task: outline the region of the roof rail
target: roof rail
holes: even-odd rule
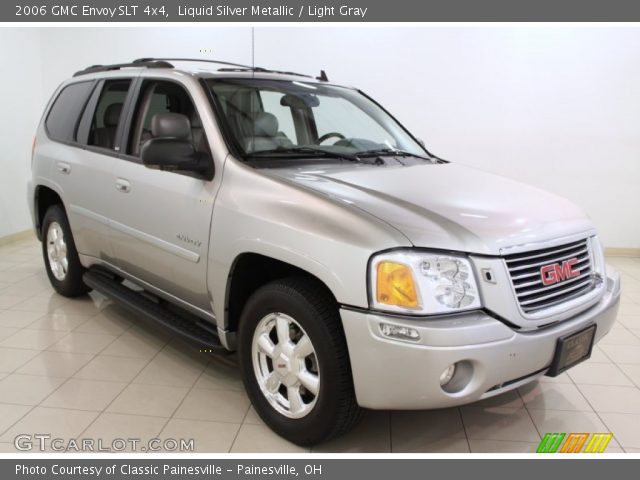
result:
[[[269,73],[273,73],[291,75],[308,77],[312,77],[309,75],[286,71],[281,71],[252,66],[229,62],[210,59],[182,58],[142,58],[135,61],[149,62],[152,61],[160,61],[173,62],[177,61],[196,62],[203,62],[223,65],[231,68],[221,68],[217,71],[226,72],[232,72],[251,71]]]
[[[283,71],[268,69],[260,67],[245,67],[241,68],[222,68],[217,71],[224,72],[254,72],[269,73],[286,75],[297,76],[311,78],[313,77],[310,75],[293,72],[287,71]]]
[[[93,65],[77,72],[73,76],[75,77],[88,74],[108,71],[117,70],[124,68],[133,68],[137,67],[146,68],[173,68],[173,65],[165,61],[150,59],[139,59],[129,63],[124,63],[105,65]]]
[[[183,58],[150,58],[141,58],[134,61],[135,62],[174,62],[178,61],[193,62],[203,62],[242,68],[252,68],[251,66],[235,63],[224,61],[220,61],[212,59]]]
[[[311,75],[307,75],[294,72],[274,70],[235,63],[210,59],[180,58],[155,58],[150,57],[146,58],[140,58],[129,63],[125,63],[106,65],[93,65],[75,73],[73,77],[94,73],[116,70],[123,68],[175,68],[171,62],[183,61],[188,62],[200,62],[211,63],[226,66],[217,70],[223,72],[233,72],[248,71],[289,75],[313,78]],[[316,78],[322,81],[328,80],[324,71],[321,71],[321,76]]]

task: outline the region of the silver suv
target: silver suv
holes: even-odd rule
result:
[[[59,294],[73,298],[94,289],[131,309],[139,317],[149,319],[192,341],[203,351],[236,352],[246,389],[258,414],[276,432],[297,444],[310,445],[344,433],[358,421],[362,409],[430,409],[459,405],[498,395],[544,375],[555,376],[589,357],[593,346],[614,324],[620,293],[619,275],[605,265],[601,244],[589,219],[568,200],[510,180],[436,158],[383,107],[362,92],[330,83],[323,71],[319,78],[228,63],[143,58],[132,63],[89,67],[62,84],[52,97],[36,135],[28,195],[50,282]]]

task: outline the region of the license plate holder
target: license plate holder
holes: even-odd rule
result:
[[[596,325],[593,324],[577,332],[565,336],[558,339],[554,356],[551,366],[545,375],[552,377],[557,376],[572,367],[590,358],[594,343]]]

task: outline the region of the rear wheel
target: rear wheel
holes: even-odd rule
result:
[[[42,224],[42,248],[47,274],[51,284],[58,293],[67,297],[74,297],[86,294],[91,290],[82,280],[84,269],[80,263],[74,241],[64,209],[59,205],[52,205],[46,212]]]
[[[355,400],[347,347],[336,303],[323,286],[310,278],[290,278],[269,283],[255,292],[246,304],[241,318],[239,332],[239,358],[246,389],[258,414],[276,433],[293,442],[302,445],[312,445],[342,434],[352,428],[360,418],[360,409]]]

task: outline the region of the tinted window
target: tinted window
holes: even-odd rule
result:
[[[75,141],[74,136],[79,117],[83,109],[92,87],[93,82],[82,82],[66,86],[60,93],[56,99],[50,110],[45,123],[48,134],[51,138],[62,141]]]
[[[87,144],[110,149],[115,147],[117,128],[121,117],[123,106],[125,102],[131,82],[131,80],[119,80],[104,81],[105,82],[92,119]]]
[[[189,95],[183,87],[173,82],[147,80],[142,84],[140,96],[136,106],[133,126],[131,130],[128,153],[139,157],[142,145],[153,137],[151,126],[153,118],[158,114],[170,112],[184,115],[189,119],[191,127],[190,139],[197,152],[208,153],[208,147],[201,120]]]

